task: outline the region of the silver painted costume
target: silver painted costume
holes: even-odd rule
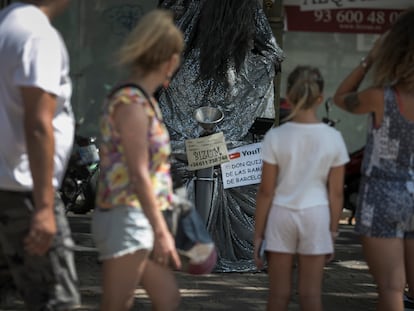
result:
[[[210,79],[201,79],[199,73],[200,65],[198,48],[191,49],[183,60],[180,68],[173,78],[168,89],[161,91],[159,101],[165,122],[169,130],[174,153],[184,153],[184,139],[197,138],[201,130],[192,116],[195,109],[202,106],[210,106],[218,108],[224,113],[224,120],[218,124],[218,130],[223,132],[229,149],[238,146],[253,143],[247,132],[257,117],[264,116],[269,107],[273,118],[274,86],[273,81],[283,59],[283,53],[277,44],[267,19],[259,3],[252,0],[252,4],[256,6],[255,15],[255,38],[239,71],[235,69],[230,60],[226,74],[228,83],[223,83]],[[253,260],[253,243],[255,200],[257,185],[247,186],[223,190],[221,172],[216,168],[217,177],[215,183],[212,208],[207,226],[218,248],[219,258],[216,272],[250,271],[256,269]],[[183,32],[187,43],[200,16],[201,9],[205,0],[166,0],[161,2],[160,7],[174,10],[176,22]],[[187,171],[184,164],[175,163],[172,171],[184,178],[191,190],[192,186],[193,174]]]

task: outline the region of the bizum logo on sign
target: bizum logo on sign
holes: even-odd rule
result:
[[[194,139],[188,139],[185,141],[187,158],[188,158],[188,170],[197,170],[214,166],[229,161],[227,147],[225,142],[223,133],[219,132],[214,134]]]
[[[261,143],[255,143],[229,150],[229,162],[221,164],[222,177],[224,189],[243,186],[260,183],[261,179],[262,162],[261,155]]]

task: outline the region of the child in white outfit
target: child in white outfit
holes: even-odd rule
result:
[[[301,310],[322,310],[321,293],[323,270],[326,261],[332,259],[334,251],[333,244],[337,235],[338,225],[343,203],[343,190],[344,164],[350,160],[341,134],[333,128],[319,121],[316,114],[317,107],[323,102],[323,79],[318,69],[307,66],[299,66],[288,76],[287,91],[287,98],[293,109],[286,123],[269,131],[264,138],[262,149],[263,159],[262,178],[257,196],[255,222],[255,262],[260,270],[263,266],[263,260],[259,253],[262,242],[266,240],[265,248],[268,264],[270,287],[268,303],[268,310],[287,310],[291,294],[292,272],[294,256],[298,253],[299,273],[298,290]]]

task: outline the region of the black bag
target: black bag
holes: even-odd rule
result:
[[[176,248],[181,258],[183,271],[192,274],[204,274],[209,273],[214,269],[217,259],[217,254],[214,242],[206,228],[203,220],[190,201],[187,200],[185,194],[185,186],[175,190],[172,208],[163,211],[164,216],[168,226],[175,239]]]

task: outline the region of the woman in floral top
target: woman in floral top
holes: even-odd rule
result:
[[[156,89],[167,82],[178,66],[183,46],[182,34],[173,23],[172,16],[165,11],[154,10],[142,18],[121,49],[119,63],[130,69],[129,77],[110,93],[106,101],[101,122],[102,143],[100,148],[101,156],[101,170],[97,198],[97,204],[92,221],[92,234],[103,264],[103,291],[100,311],[129,310],[133,304],[135,287],[140,284],[146,289],[156,310],[177,310],[180,296],[174,275],[167,265],[171,264],[177,268],[181,265],[174,243],[161,211],[169,207],[172,193],[172,183],[168,159],[170,154],[169,135],[163,123],[158,104],[152,96]]]

